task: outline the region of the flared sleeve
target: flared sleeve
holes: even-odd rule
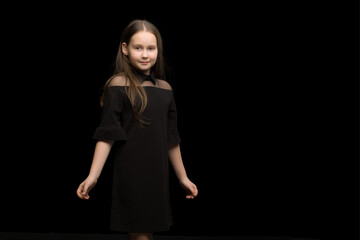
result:
[[[121,140],[127,140],[126,134],[122,126],[121,116],[123,111],[123,94],[119,87],[110,87],[105,90],[104,97],[101,119],[99,126],[97,127],[93,136],[93,139],[100,140],[110,140],[114,141]]]
[[[168,143],[180,143],[181,141],[177,126],[177,111],[175,101],[173,95],[172,98],[169,109],[168,116],[168,128],[167,133]]]

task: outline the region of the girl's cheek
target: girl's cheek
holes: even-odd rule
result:
[[[155,54],[152,54],[152,59],[157,59],[157,53],[153,53]]]

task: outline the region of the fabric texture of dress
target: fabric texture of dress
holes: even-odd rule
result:
[[[115,231],[136,232],[146,232],[167,231],[173,223],[169,190],[169,172],[168,143],[180,143],[180,138],[177,128],[177,113],[172,89],[159,87],[159,82],[165,81],[155,79],[152,73],[148,75],[137,72],[135,76],[143,83],[148,80],[150,84],[144,86],[148,99],[148,103],[143,115],[145,121],[150,123],[141,128],[134,117],[131,104],[125,92],[127,86],[110,86],[105,90],[103,107],[100,124],[96,129],[93,138],[97,140],[114,140],[112,151],[114,158],[114,166],[110,228]]]

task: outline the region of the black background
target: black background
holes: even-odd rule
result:
[[[349,4],[349,12],[324,4],[310,2],[276,2],[228,3],[223,1],[196,5],[169,1],[166,3],[100,3],[72,4],[56,3],[7,5],[2,8],[2,87],[3,136],[1,170],[1,218],[0,231],[35,232],[108,233],[111,186],[111,161],[107,162],[97,185],[91,192],[91,200],[82,202],[76,195],[76,189],[89,171],[95,142],[92,135],[100,119],[99,97],[102,85],[111,74],[122,30],[133,19],[142,18],[152,21],[162,33],[166,58],[171,69],[167,78],[173,86],[179,114],[179,128],[182,139],[182,155],[189,177],[199,187],[199,197],[189,202],[171,172],[171,192],[175,223],[168,235],[290,236],[352,239],[358,232],[358,69],[357,6]]]

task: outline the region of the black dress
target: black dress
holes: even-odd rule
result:
[[[146,232],[167,231],[173,223],[169,195],[169,172],[168,143],[180,143],[180,138],[177,128],[177,114],[172,89],[161,87],[165,81],[155,80],[153,74],[148,75],[137,73],[136,76],[143,82],[150,79],[150,85],[144,86],[149,101],[143,114],[145,121],[150,123],[141,128],[136,121],[133,113],[131,104],[125,92],[126,86],[110,86],[105,93],[101,121],[94,134],[94,139],[101,140],[114,140],[112,151],[114,158],[114,167],[110,229],[115,231],[134,232]]]

